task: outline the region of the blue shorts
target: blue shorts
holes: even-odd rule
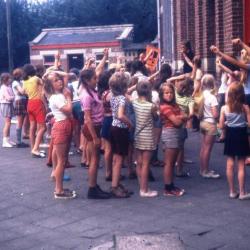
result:
[[[84,123],[84,111],[83,113],[80,101],[76,101],[78,102],[73,102],[72,105],[72,112],[74,119],[76,119],[82,126]]]
[[[107,140],[110,140],[110,135],[111,127],[113,119],[112,116],[108,116],[104,117],[104,118],[101,130],[101,137]]]

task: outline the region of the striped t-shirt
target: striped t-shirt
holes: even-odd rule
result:
[[[155,150],[156,146],[153,129],[153,121],[152,110],[153,104],[149,102],[137,99],[133,101],[133,107],[134,109],[136,122],[135,131],[134,145],[136,149],[145,150]]]

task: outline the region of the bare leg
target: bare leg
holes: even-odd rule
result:
[[[36,131],[37,125],[35,121],[30,121],[30,133],[29,138],[30,136],[30,141],[31,151],[33,151],[33,149],[35,142]]]
[[[238,160],[238,177],[239,187],[240,195],[244,195],[245,193],[245,157],[239,157]]]
[[[149,167],[149,163],[151,158],[152,152],[150,151],[143,151],[142,154],[142,162],[141,175],[140,188],[142,191],[147,192],[148,190],[148,183]]]
[[[54,174],[56,182],[55,192],[58,193],[62,193],[63,191],[63,179],[65,163],[66,159],[67,145],[65,144],[57,144],[59,145],[54,145],[54,148],[57,159],[57,162],[56,167],[54,171]]]
[[[108,177],[112,175],[112,154],[111,145],[109,141],[105,139],[103,139],[104,147],[104,153],[105,169],[105,176]]]
[[[123,158],[121,155],[115,154],[113,156],[113,161],[112,178],[112,187],[118,187],[120,178],[121,169]]]
[[[169,185],[174,182],[173,181],[174,166],[176,161],[179,150],[180,149],[166,149],[164,155],[164,160],[165,164],[164,169],[164,183]]]
[[[229,188],[230,193],[235,193],[234,180],[234,167],[235,159],[232,157],[227,157],[227,167],[226,172]]]
[[[142,151],[137,149],[136,152],[136,160],[137,162],[136,167],[136,171],[139,184],[139,185],[141,189],[141,177],[142,161]]]
[[[200,164],[201,162],[200,171],[202,173],[207,173],[209,170],[209,164],[210,156],[215,139],[215,136],[211,135],[202,135],[202,144],[200,154]]]
[[[95,187],[97,183],[97,171],[99,160],[98,148],[96,147],[95,146],[93,142],[88,142],[87,145],[87,152],[88,150],[90,155],[91,153],[90,162],[88,173],[88,181],[89,187]]]
[[[10,136],[10,132],[11,122],[11,118],[10,117],[6,117],[5,120],[3,130],[3,137],[5,137],[5,138]]]
[[[37,134],[36,135],[35,139],[34,143],[35,141],[32,151],[32,153],[39,153],[39,146],[42,140],[44,133],[46,129],[46,128],[45,124],[38,124]]]

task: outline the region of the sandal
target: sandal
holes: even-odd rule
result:
[[[128,198],[131,196],[123,190],[120,186],[116,187],[112,187],[111,190],[112,197],[117,198]]]
[[[54,198],[57,199],[71,199],[76,198],[76,193],[71,192],[67,192],[63,191],[62,193],[54,193]]]
[[[40,152],[38,153],[40,154],[32,153],[32,157],[35,158],[45,158],[46,156],[44,153]]]

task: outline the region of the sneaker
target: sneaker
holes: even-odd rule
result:
[[[54,198],[57,199],[71,199],[76,198],[76,193],[74,192],[69,192],[64,190],[63,193],[58,193],[60,194],[54,193]]]
[[[107,199],[111,198],[111,194],[110,193],[106,193],[101,190],[97,186],[95,187],[90,187],[88,190],[87,198],[90,199]]]
[[[230,199],[235,199],[239,197],[239,194],[234,192],[232,193],[230,193],[229,196]]]
[[[29,147],[29,144],[22,142],[20,143],[18,143],[16,144],[17,148],[25,148]]]
[[[2,147],[5,148],[11,148],[14,146],[7,141],[5,141],[2,143]]]
[[[145,192],[141,190],[140,191],[140,197],[144,197],[147,198],[145,197],[149,198],[158,196],[158,191],[149,190],[149,188],[147,192]]]
[[[96,187],[99,191],[100,192],[104,194],[106,194],[106,195],[111,197],[111,196],[110,192],[105,191],[101,189],[99,185],[96,185]]]
[[[217,173],[213,171],[210,171],[206,173],[201,173],[201,176],[204,178],[212,179],[216,179],[220,178],[220,175]]]
[[[164,194],[162,195],[167,196],[174,196],[179,197],[184,195],[185,191],[184,189],[181,189],[177,187],[173,187],[173,189],[169,190],[164,190]]]
[[[246,193],[242,195],[239,195],[239,200],[249,200],[250,198],[250,193]]]
[[[111,193],[113,198],[128,198],[131,196],[126,192],[119,186],[117,187],[112,187],[111,189]]]

